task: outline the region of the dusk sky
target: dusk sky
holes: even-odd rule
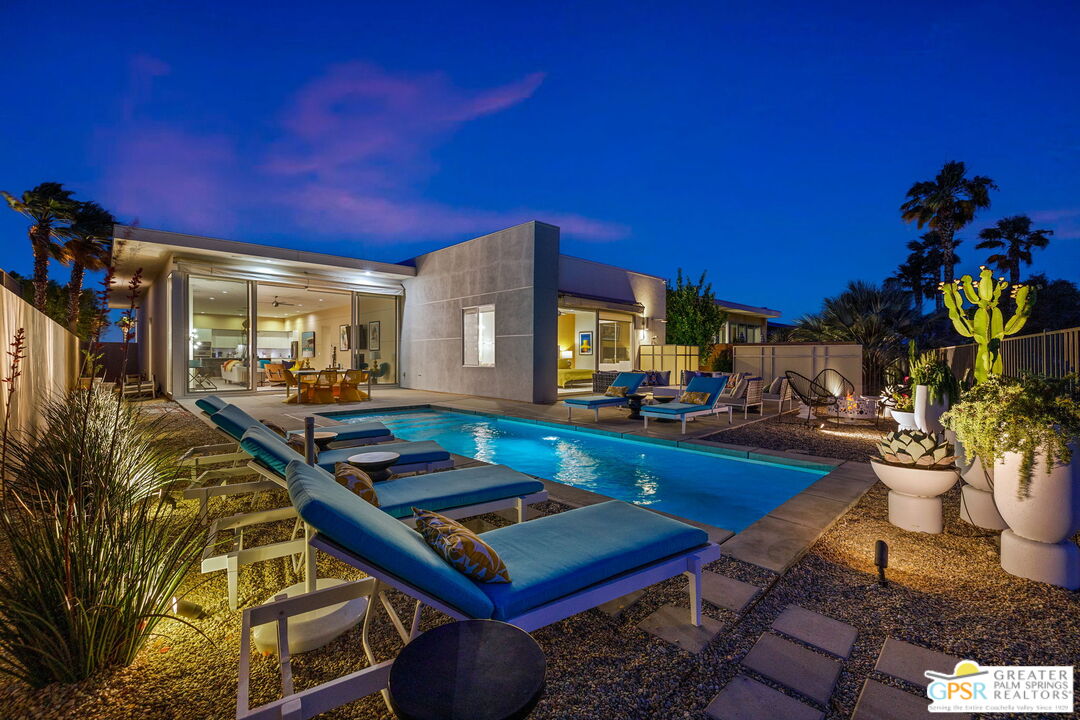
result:
[[[0,34],[5,100],[1,105],[0,188],[15,193],[51,179],[145,227],[393,261],[535,218],[561,226],[563,252],[670,278],[680,265],[694,275],[707,269],[720,298],[779,309],[790,322],[853,279],[879,280],[892,273],[919,231],[900,222],[898,208],[912,182],[933,177],[945,161],[959,160],[998,183],[992,204],[962,236],[960,273],[974,270],[987,254],[972,247],[977,230],[1007,215],[1026,213],[1056,233],[1031,270],[1080,281],[1080,2],[740,3],[371,3],[183,2],[148,11],[147,4],[7,1]],[[1,208],[2,268],[28,274],[31,266],[24,219]]]

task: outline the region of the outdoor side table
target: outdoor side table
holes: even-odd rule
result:
[[[666,404],[675,400],[676,396],[672,395],[662,394],[656,394],[654,393],[652,397],[658,404]]]
[[[376,482],[387,480],[392,476],[388,469],[399,461],[401,455],[391,452],[366,452],[347,457],[348,462],[358,467],[370,476]]]
[[[646,394],[635,393],[624,396],[629,400],[628,406],[631,411],[627,419],[635,420],[643,418],[640,413],[642,406],[642,401],[646,398]]]
[[[324,430],[320,430],[313,433],[313,439],[317,448],[321,451],[326,450],[329,444],[334,441],[338,434],[336,431]],[[300,437],[304,437],[304,431],[297,431],[289,435],[295,435]]]
[[[466,620],[443,625],[423,633],[406,645],[394,661],[389,674],[388,691],[391,708],[400,720],[517,720],[528,717],[542,696],[545,682],[546,660],[542,650],[530,635],[513,625],[493,620]]]

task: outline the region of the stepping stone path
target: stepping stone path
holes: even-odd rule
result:
[[[772,633],[763,633],[742,662],[744,666],[826,707],[839,675],[842,664],[840,660],[820,654]],[[824,713],[785,694],[741,674],[730,682],[710,703],[705,712],[713,720],[761,720],[776,718],[789,718],[793,720],[820,720]],[[790,604],[773,624],[773,629],[832,655],[845,659],[849,657],[857,635],[855,627]]]
[[[887,638],[874,669],[883,673],[909,682],[924,688],[928,687],[930,681],[923,673],[928,670],[948,674],[952,673],[959,658],[891,638]]]
[[[703,599],[713,604],[737,613],[741,612],[751,600],[760,593],[760,589],[756,586],[710,571],[703,571],[701,583]]]
[[[647,617],[638,624],[639,629],[693,653],[699,653],[723,628],[723,623],[704,615],[700,618],[703,624],[699,627],[689,624],[689,608],[665,605]]]
[[[776,720],[782,718],[786,720],[822,720],[824,714],[774,689],[743,675],[739,675],[727,684],[705,709],[706,716],[712,720]]]
[[[868,678],[864,684],[851,720],[916,720],[920,718],[949,718],[958,719],[971,718],[969,714],[949,713],[930,713],[927,709],[931,701],[927,698],[914,695]]]
[[[772,625],[773,629],[821,650],[844,659],[849,658],[858,632],[853,626],[794,605],[789,605]]]
[[[837,660],[818,654],[802,646],[769,633],[764,633],[742,661],[744,666],[789,688],[823,705],[827,704],[841,669],[841,663]]]

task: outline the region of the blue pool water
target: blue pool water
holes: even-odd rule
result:
[[[381,421],[400,439],[413,441],[434,440],[450,452],[486,462],[507,465],[515,470],[738,532],[823,476],[826,471],[722,456],[714,454],[509,419],[429,410],[333,417],[344,422]]]

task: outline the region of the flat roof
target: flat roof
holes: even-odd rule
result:
[[[773,318],[781,316],[781,312],[770,308],[753,306],[717,299],[715,304],[725,309],[744,314],[752,315],[769,318]]]

